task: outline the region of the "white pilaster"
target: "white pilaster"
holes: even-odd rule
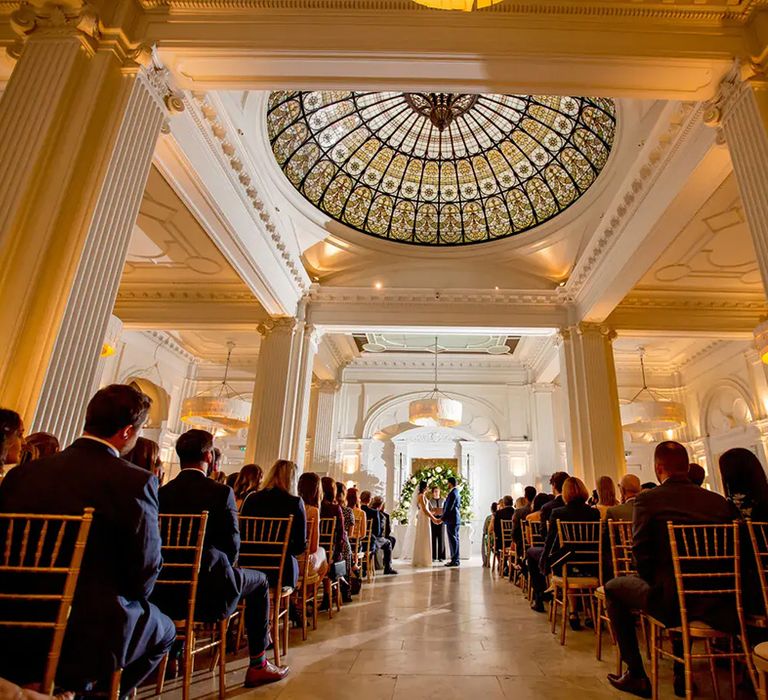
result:
[[[560,332],[561,379],[566,391],[568,405],[570,471],[584,480],[588,489],[594,488],[597,476],[608,475],[618,481],[626,470],[616,377],[612,348],[613,332],[599,324],[582,323]]]
[[[555,404],[554,400],[556,387],[553,383],[538,384],[531,384],[531,397],[532,437],[535,467],[537,475],[551,474],[559,469],[560,460],[559,447],[556,431]]]
[[[317,398],[316,419],[314,429],[314,440],[311,467],[313,471],[334,474],[336,461],[335,454],[335,429],[336,399],[338,394],[339,384],[334,380],[319,380],[314,383]]]

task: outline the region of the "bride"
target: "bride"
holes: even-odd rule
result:
[[[426,567],[432,567],[432,560],[431,531],[430,522],[440,523],[438,519],[433,516],[429,508],[426,491],[428,485],[426,481],[421,481],[417,490],[414,494],[409,513],[409,523],[404,550],[404,558],[411,558],[413,568]]]

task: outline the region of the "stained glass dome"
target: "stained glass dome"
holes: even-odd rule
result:
[[[554,217],[576,201],[593,184],[608,159],[615,132],[615,108],[612,100],[590,97],[476,94],[326,91],[299,92],[278,91],[270,94],[267,117],[268,133],[274,155],[287,178],[306,199],[335,220],[364,233],[387,240],[420,245],[455,246],[505,238],[526,231]]]

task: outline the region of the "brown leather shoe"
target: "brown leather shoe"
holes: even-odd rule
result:
[[[613,687],[621,691],[633,694],[642,698],[651,698],[652,694],[650,681],[647,677],[637,678],[630,675],[629,672],[625,672],[623,675],[619,676],[615,674],[608,674],[608,681]]]
[[[246,675],[244,683],[244,687],[249,688],[256,687],[282,680],[289,673],[289,666],[279,667],[268,661],[264,667],[260,668],[252,666],[247,669]]]

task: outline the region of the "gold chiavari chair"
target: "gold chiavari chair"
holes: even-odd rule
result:
[[[763,615],[747,617],[746,622],[747,626],[768,627],[768,522],[760,522],[748,520],[746,522],[757,572],[763,606]],[[764,642],[757,645],[752,651],[751,657],[758,696],[763,700],[768,700],[768,642]]]
[[[184,607],[184,618],[174,619],[178,641],[183,642],[182,675],[182,700],[189,700],[195,656],[215,648],[216,652],[214,661],[218,662],[219,678],[219,698],[225,697],[226,687],[226,638],[228,618],[223,619],[213,625],[196,622],[196,609],[199,579],[208,514],[205,510],[200,514],[159,514],[159,523],[162,546],[163,566],[156,582],[153,598],[162,608],[171,612],[173,617]],[[165,671],[168,660],[167,654],[159,666],[156,690],[158,696],[163,691]],[[210,637],[204,633],[210,628]]]
[[[693,696],[692,666],[694,661],[707,660],[709,664],[715,698],[720,699],[714,659],[720,658],[730,660],[732,696],[736,698],[736,677],[735,664],[737,660],[746,660],[745,652],[735,650],[734,635],[719,631],[702,621],[693,619],[688,610],[696,610],[696,604],[709,599],[722,613],[725,605],[738,620],[740,641],[744,649],[748,649],[744,614],[742,602],[739,536],[739,523],[712,525],[676,525],[668,522],[668,531],[679,604],[681,625],[670,628],[648,615],[651,631],[651,680],[654,700],[658,698],[659,657],[664,657],[683,664],[685,671],[686,699],[691,700]],[[663,646],[665,634],[682,636],[682,658]],[[722,651],[711,644],[716,639],[728,641],[728,651]],[[693,641],[703,641],[704,652],[693,653]]]
[[[551,575],[550,582],[554,592],[552,606],[552,633],[556,630],[558,605],[562,610],[560,645],[565,645],[570,599],[582,600],[594,620],[593,594],[599,584],[599,553],[601,521],[583,522],[579,521],[567,522],[557,520],[559,549],[569,554],[563,563],[561,573]]]
[[[632,550],[632,521],[611,520],[604,522],[605,528],[601,528],[600,561],[599,573],[600,585],[595,591],[595,596],[597,607],[595,628],[596,636],[596,659],[601,660],[602,652],[603,623],[604,623],[614,644],[616,644],[615,636],[610,624],[610,620],[606,612],[606,602],[603,575],[604,538],[607,530],[613,576],[616,577],[636,574],[636,570]],[[621,674],[621,656],[616,645],[617,675]]]
[[[366,526],[366,532],[360,544],[361,550],[361,560],[366,572],[366,581],[371,582],[375,577],[375,555],[373,547],[372,520],[368,519]]]
[[[65,633],[87,540],[93,517],[93,508],[86,508],[81,516],[44,515],[7,513],[0,514],[0,602],[0,628],[19,630],[35,630],[43,634],[51,633],[51,640],[43,672],[41,689],[44,694],[52,695]],[[109,697],[118,700],[122,668],[111,674]]]
[[[525,547],[525,555],[527,556],[528,549],[544,545],[544,540],[541,534],[541,523],[538,521],[530,521],[526,519],[523,522],[523,540]],[[532,603],[533,590],[532,592],[530,571],[527,570],[525,588],[528,601]]]
[[[302,634],[302,640],[306,641],[308,634],[308,626],[310,606],[312,602],[312,629],[317,630],[317,597],[319,578],[316,573],[310,573],[310,544],[308,539],[304,554],[300,561],[299,579],[293,594],[293,601],[301,616]]]
[[[288,605],[294,589],[282,586],[282,575],[285,565],[293,517],[281,518],[253,517],[240,516],[241,547],[239,557],[239,567],[261,570],[270,580],[271,625],[273,640],[275,665],[280,665],[281,654],[287,654],[289,630]],[[238,649],[244,625],[244,620],[241,614],[240,630],[238,634]],[[283,625],[281,630],[280,626],[281,620]]]
[[[508,568],[510,582],[514,579],[514,564],[516,556],[516,550],[512,534],[513,524],[513,520],[510,519],[501,521],[501,547],[499,557],[499,576],[503,576],[505,566]]]
[[[336,518],[320,518],[320,544],[325,550],[327,555],[329,566],[329,570],[322,582],[328,601],[328,611],[329,619],[333,618],[333,605],[335,602],[338,612],[341,608],[341,597],[340,580],[331,578],[333,562],[333,556],[335,544]]]

